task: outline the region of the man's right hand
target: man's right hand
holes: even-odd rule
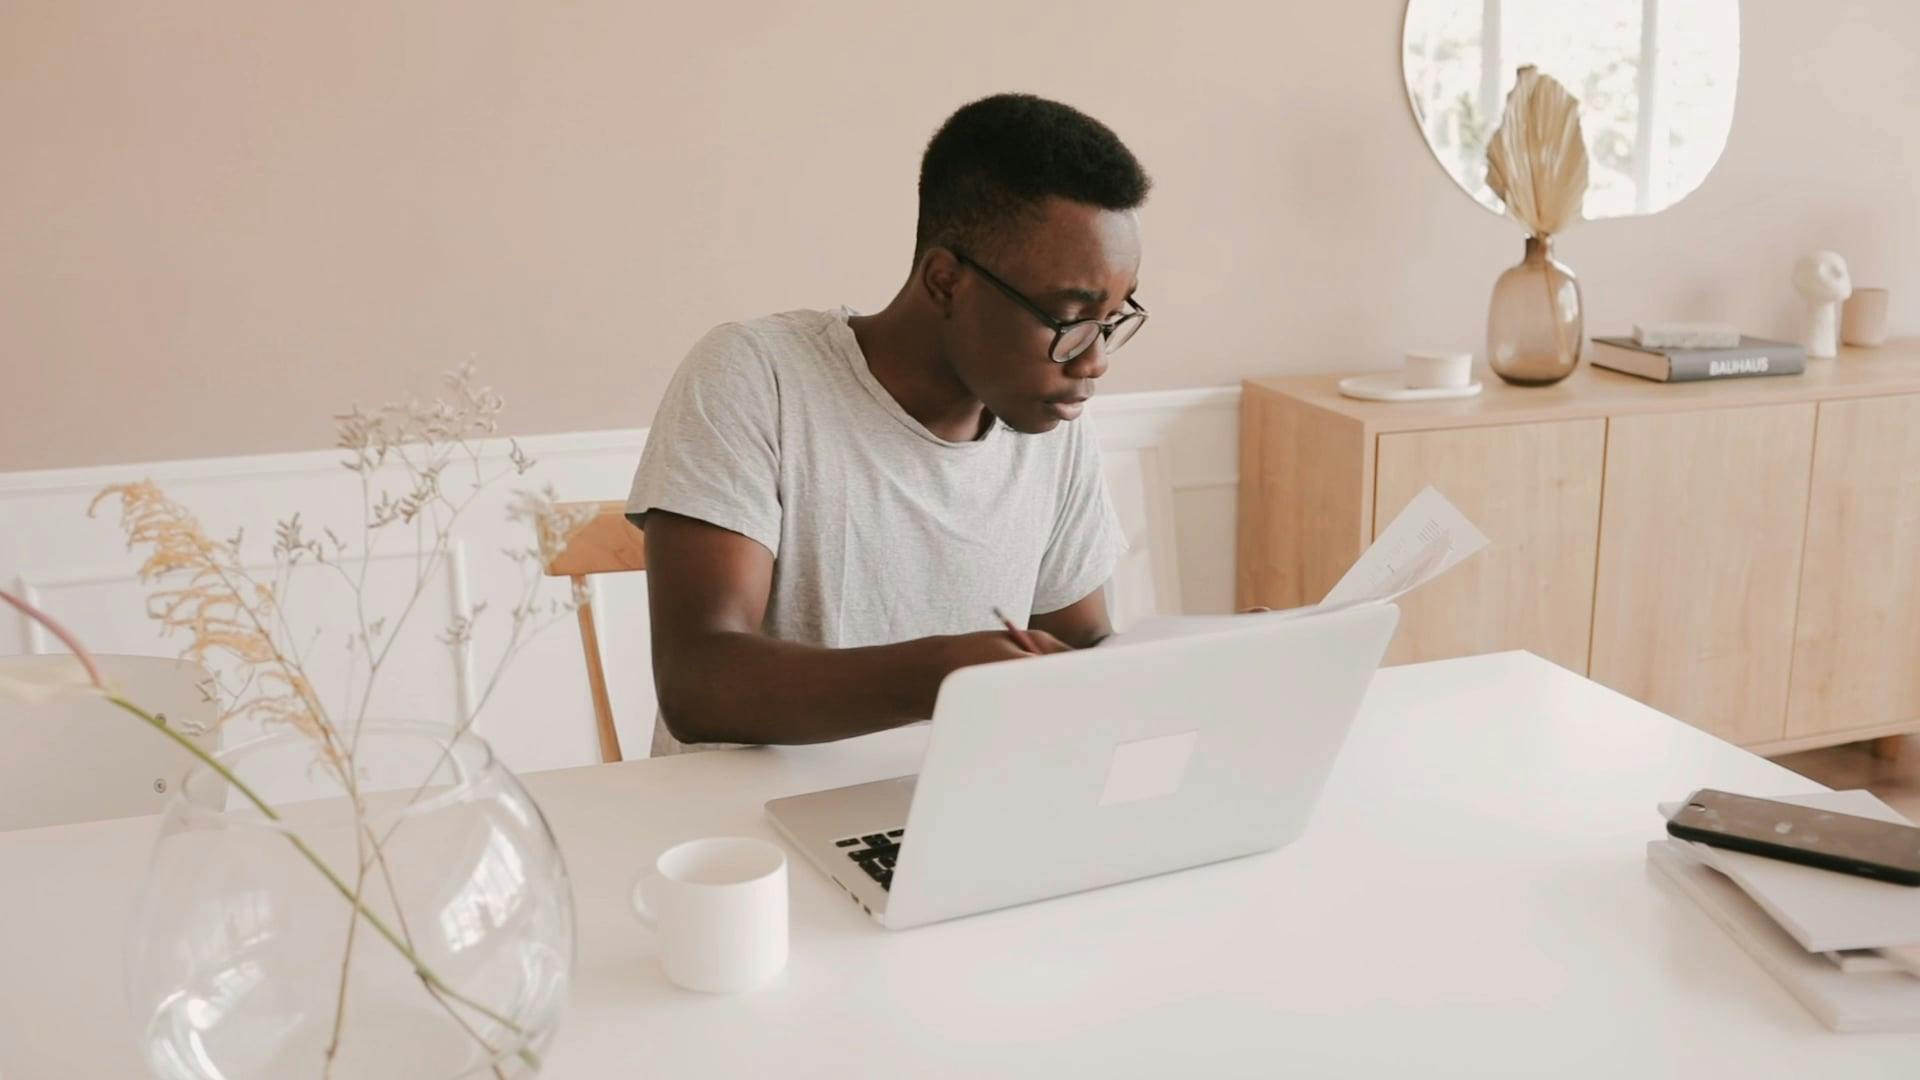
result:
[[[1039,651],[1031,652],[1022,647],[1006,630],[983,631],[946,637],[942,639],[946,649],[946,658],[951,670],[969,666],[1074,650],[1046,631],[1029,628],[1024,632]]]

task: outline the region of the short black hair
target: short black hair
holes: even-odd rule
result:
[[[1005,93],[967,103],[946,120],[930,141],[921,163],[915,258],[932,246],[957,247],[971,254],[987,248],[1021,217],[1035,212],[1045,197],[1056,196],[1110,210],[1133,210],[1145,202],[1152,182],[1134,155],[1106,125],[1067,105],[1028,94]]]

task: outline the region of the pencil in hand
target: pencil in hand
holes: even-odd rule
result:
[[[1033,655],[1040,655],[1042,651],[1030,636],[1023,630],[1015,625],[1002,610],[995,606],[991,610],[995,617],[1001,621],[1012,638],[1021,649]]]

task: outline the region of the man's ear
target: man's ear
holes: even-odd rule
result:
[[[923,253],[916,269],[916,282],[928,299],[944,318],[951,318],[954,311],[956,294],[964,269],[952,253],[943,247],[933,246]]]

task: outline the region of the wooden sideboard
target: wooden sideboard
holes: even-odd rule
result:
[[[1386,662],[1403,663],[1522,647],[1734,742],[1772,753],[1920,730],[1920,340],[1809,362],[1805,375],[1663,385],[1584,365],[1569,379],[1547,388],[1512,388],[1482,369],[1486,390],[1476,398],[1411,404],[1358,401],[1338,395],[1336,374],[1248,379],[1243,392],[1236,594],[1240,606],[1290,607],[1318,601],[1384,525],[1426,485],[1436,486],[1492,539],[1491,547],[1403,601],[1403,621]]]

